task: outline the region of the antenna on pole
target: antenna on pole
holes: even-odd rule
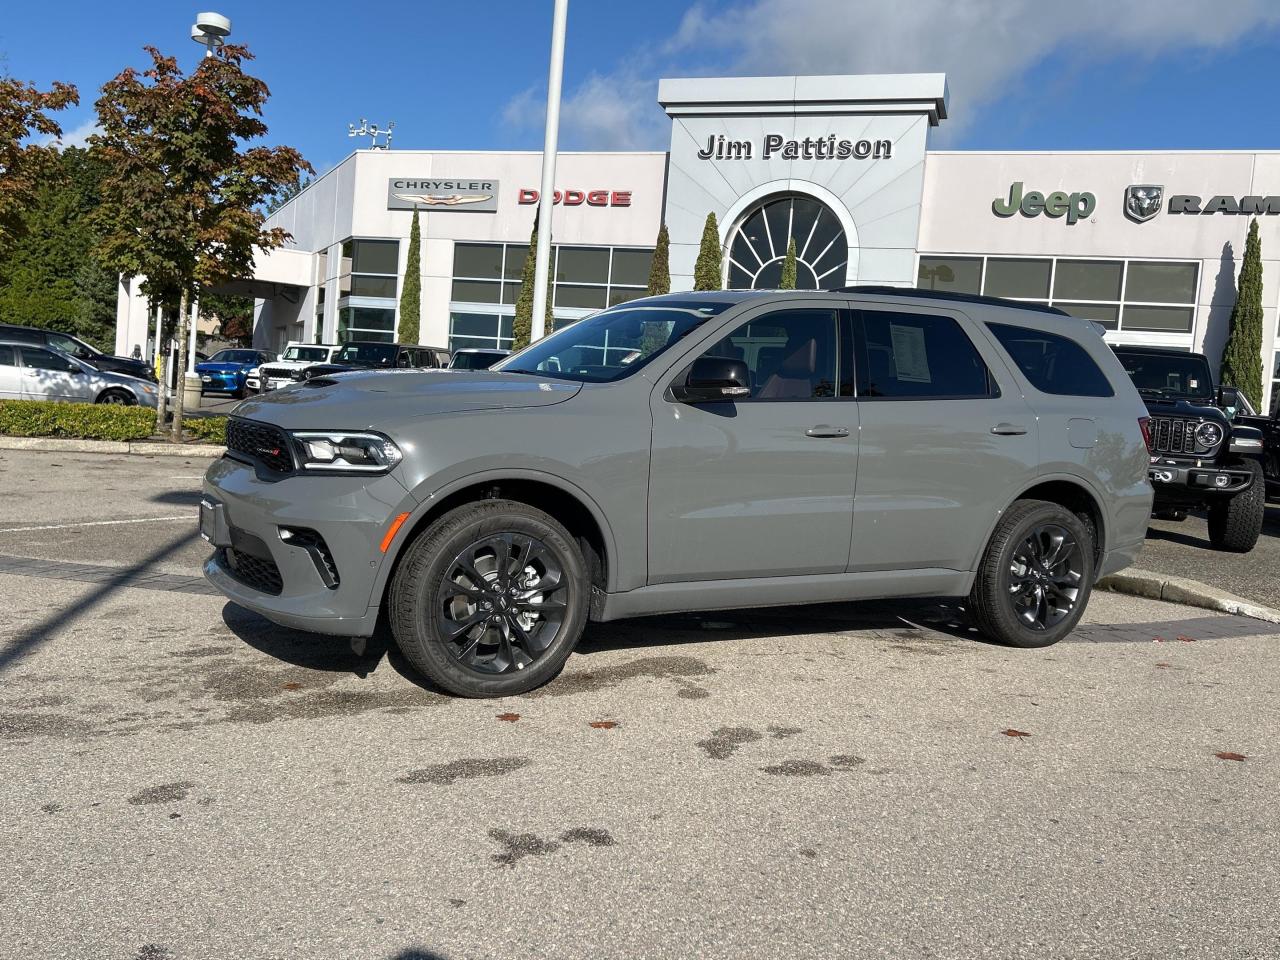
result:
[[[348,136],[352,138],[356,137],[367,136],[371,138],[371,149],[378,149],[389,150],[391,145],[393,130],[395,125],[394,121],[388,122],[385,128],[381,128],[376,124],[369,124],[366,118],[361,118],[359,127],[352,123],[348,124],[349,131]],[[378,137],[384,137],[384,143],[379,146]]]
[[[191,28],[191,39],[195,42],[205,46],[205,57],[211,57],[216,55],[216,51],[224,44],[226,37],[231,33],[231,22],[229,18],[214,12],[202,12],[197,14],[196,22]]]

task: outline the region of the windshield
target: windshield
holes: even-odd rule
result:
[[[281,359],[288,361],[323,362],[328,358],[328,348],[320,347],[294,346],[287,349]]]
[[[1139,392],[1148,396],[1212,399],[1213,394],[1211,373],[1206,358],[1194,355],[1183,356],[1167,354],[1136,353],[1117,351],[1117,355]]]
[[[248,350],[228,350],[220,350],[212,356],[208,362],[219,363],[252,364],[257,364],[260,358],[256,352]]]
[[[341,363],[391,366],[395,360],[397,349],[394,344],[363,342],[345,344],[335,358],[334,362]]]
[[[475,370],[487,369],[497,361],[504,358],[507,354],[494,351],[479,351],[477,352],[460,352],[454,355],[450,367],[454,369]]]
[[[546,374],[557,378],[582,382],[606,382],[618,380],[636,371],[707,320],[731,306],[728,302],[689,301],[657,303],[651,306],[618,306],[561,329],[493,367],[504,372]]]

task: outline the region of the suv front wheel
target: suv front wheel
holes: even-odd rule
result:
[[[969,599],[970,611],[979,630],[990,638],[1012,646],[1030,648],[1050,646],[1072,631],[1082,615],[1090,594],[1094,576],[1093,539],[1089,529],[1074,514],[1056,503],[1034,500],[1017,501],[1004,515],[993,534],[981,561]]]
[[[1252,473],[1252,482],[1246,490],[1222,501],[1211,502],[1207,508],[1208,533],[1212,545],[1219,550],[1240,553],[1250,552],[1258,541],[1265,518],[1265,479],[1261,466],[1255,462],[1249,461],[1243,465]]]
[[[515,501],[489,500],[461,506],[436,520],[410,544],[391,584],[388,607],[390,623],[398,646],[414,667],[447,691],[466,697],[498,697],[523,693],[550,680],[559,673],[583,631],[588,614],[589,580],[580,547],[564,527],[543,511]]]

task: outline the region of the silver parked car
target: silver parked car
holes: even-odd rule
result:
[[[150,406],[155,408],[157,401],[157,387],[155,383],[132,376],[102,371],[88,363],[61,351],[28,343],[0,341],[0,399],[20,399]]]
[[[1146,407],[1093,324],[1053,309],[990,299],[883,287],[829,292],[730,291],[632,300],[558,331],[489,369],[442,377],[411,370],[322,376],[281,394],[245,401],[228,424],[228,454],[208,470],[201,509],[201,531],[216,549],[204,572],[229,598],[281,624],[322,633],[365,636],[385,617],[407,659],[441,686],[464,696],[505,696],[543,684],[561,669],[589,621],[680,611],[910,596],[959,597],[984,635],[1024,648],[1053,644],[1076,626],[1097,578],[1131,564],[1143,541],[1152,500],[1143,430]]]

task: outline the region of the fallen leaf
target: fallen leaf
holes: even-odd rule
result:
[[[1152,639],[1152,643],[1161,643],[1165,642],[1165,638],[1158,636]]]
[[[283,689],[290,690],[298,690],[303,688],[303,684],[296,682],[287,682],[283,684]]]
[[[1159,662],[1154,665],[1157,668],[1170,668],[1171,664],[1164,662]]]
[[[1233,761],[1245,761],[1247,756],[1233,752],[1225,751],[1216,753],[1215,756],[1219,759]]]
[[[609,720],[604,720],[602,721],[593,721],[589,724],[592,728],[599,729],[612,729],[618,726],[618,722]]]
[[[1010,728],[1000,732],[1005,736],[1014,738],[1031,737],[1030,733]]]
[[[520,714],[516,713],[508,712],[496,715],[496,719],[505,722],[517,722],[520,718]]]
[[[1178,641],[1186,643],[1193,642],[1197,642],[1195,638],[1187,636],[1180,636],[1176,637]]]

